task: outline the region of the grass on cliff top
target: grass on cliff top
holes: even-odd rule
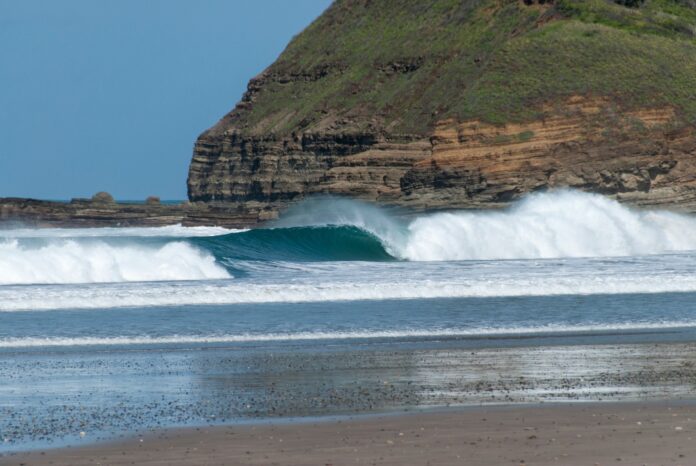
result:
[[[601,0],[557,0],[556,9],[565,16],[574,18],[587,23],[596,23],[639,34],[652,34],[675,38],[693,38],[696,34],[696,1],[690,0],[648,0],[643,2],[639,8],[627,8],[613,1]]]
[[[477,117],[496,123],[534,118],[539,109],[537,103],[573,95],[593,95],[612,96],[617,103],[626,107],[645,108],[669,105],[678,108],[684,118],[696,123],[696,47],[694,43],[665,38],[631,34],[602,25],[588,24],[576,21],[555,23],[509,42],[499,51],[486,73],[454,108],[454,112],[465,117]]]
[[[370,125],[393,133],[427,134],[435,121],[448,117],[479,119],[496,124],[537,118],[544,103],[576,94],[607,96],[623,107],[673,106],[685,121],[696,122],[696,2],[689,0],[648,0],[639,8],[628,8],[607,0],[558,0],[552,5],[528,5],[518,0],[339,0],[289,44],[284,54],[267,70],[274,76],[300,76],[288,82],[273,80],[258,94],[252,110],[243,114],[237,124],[242,129],[256,134],[284,133],[322,128],[322,120],[337,121],[348,130],[361,130]],[[324,68],[329,74],[318,78]]]

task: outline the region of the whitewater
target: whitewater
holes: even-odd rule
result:
[[[690,304],[696,292],[696,217],[659,210],[634,210],[603,196],[571,191],[531,194],[505,210],[436,212],[416,215],[345,199],[319,198],[298,205],[270,225],[254,230],[175,226],[151,228],[46,229],[19,228],[0,230],[0,349],[136,345],[146,346],[297,341],[432,338],[575,332],[637,331],[696,328],[696,316]]]
[[[696,218],[664,211],[635,211],[602,196],[569,191],[530,195],[508,210],[499,212],[448,212],[421,216],[411,221],[398,220],[376,207],[343,199],[328,199],[306,203],[268,229],[230,231],[222,228],[173,226],[152,228],[22,229],[0,230],[0,284],[91,283],[218,279],[233,277],[225,265],[235,266],[235,261],[288,259],[300,262],[340,260],[347,261],[393,260],[414,261],[452,261],[612,257],[641,256],[696,250]],[[212,242],[199,241],[205,238],[216,238]]]

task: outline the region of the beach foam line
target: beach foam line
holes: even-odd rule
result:
[[[158,307],[192,305],[224,305],[241,304],[322,302],[376,300],[451,298],[468,298],[616,294],[636,294],[682,292],[696,292],[696,274],[655,274],[625,275],[604,275],[560,276],[553,275],[510,277],[493,276],[484,278],[465,277],[460,281],[440,281],[436,280],[404,281],[398,283],[356,282],[310,284],[285,283],[279,284],[261,284],[235,281],[181,282],[63,286],[22,286],[0,287],[0,312],[43,311],[66,309],[103,309],[133,307]]]
[[[327,340],[437,338],[513,337],[519,335],[535,335],[581,333],[605,333],[615,331],[664,330],[696,327],[696,321],[670,321],[666,322],[645,322],[575,325],[552,324],[541,326],[488,328],[415,330],[407,329],[383,330],[364,330],[341,332],[302,332],[290,333],[207,335],[131,336],[97,337],[44,337],[6,338],[0,339],[0,348],[62,347],[67,346],[118,346],[141,345],[212,344]]]

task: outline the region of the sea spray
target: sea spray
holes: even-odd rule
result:
[[[615,201],[602,196],[572,191],[561,191],[529,195],[509,210],[498,212],[457,212],[436,214],[418,218],[410,224],[407,246],[399,252],[401,257],[410,260],[477,260],[574,257],[599,257],[645,255],[696,249],[696,218],[663,211],[639,211],[630,209]]]
[[[364,203],[343,199],[317,199],[298,206],[287,217],[278,223],[278,227],[310,225],[315,227],[333,225],[354,226],[377,237],[387,252],[398,259],[414,261],[436,261],[522,259],[577,257],[611,257],[658,254],[669,252],[696,250],[696,217],[656,210],[634,210],[604,196],[569,190],[560,190],[528,195],[508,209],[496,211],[456,211],[421,215],[413,220],[396,218],[386,211]]]
[[[314,247],[307,259],[330,260],[369,260],[369,254],[359,254],[355,247],[346,248],[353,251],[339,256],[337,252],[348,236],[336,226],[352,226],[375,237],[387,253],[396,259],[418,261],[492,260],[501,259],[541,259],[571,257],[614,257],[696,250],[696,217],[657,210],[634,210],[604,196],[569,190],[528,195],[508,209],[495,211],[459,211],[425,214],[411,220],[372,205],[347,199],[321,198],[310,200],[295,207],[272,227],[278,229],[307,227],[328,229],[322,233],[313,230],[310,235],[323,238]],[[272,246],[274,256],[287,245],[277,243]],[[298,234],[310,234],[308,230],[294,230]],[[331,249],[322,254],[321,248],[329,245]],[[290,248],[297,239],[286,243]],[[244,234],[232,240],[244,238]]]
[[[380,240],[387,253],[393,256],[398,256],[400,251],[406,244],[408,240],[408,231],[405,223],[400,217],[402,212],[393,208],[378,207],[368,203],[350,199],[327,196],[318,196],[293,206],[278,220],[270,225],[275,228],[338,226],[353,226],[373,235]]]

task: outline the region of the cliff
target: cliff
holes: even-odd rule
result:
[[[290,43],[277,61],[249,82],[248,89],[236,107],[197,139],[188,176],[189,200],[232,204],[261,220],[272,217],[292,202],[317,193],[343,195],[419,209],[500,207],[527,192],[557,187],[571,187],[611,195],[633,204],[696,211],[696,3],[692,0],[379,0],[339,0]]]

